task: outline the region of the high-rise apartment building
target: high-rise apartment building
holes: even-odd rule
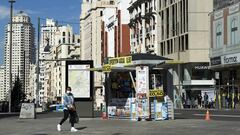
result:
[[[22,91],[23,89],[25,93],[28,97],[29,92],[30,70],[30,64],[34,64],[35,62],[35,58],[34,33],[34,28],[28,15],[22,11],[21,11],[14,16],[12,22],[13,20],[12,31],[13,29],[12,38],[12,82],[14,83],[15,79],[19,76],[22,86]],[[9,34],[10,28],[10,24],[7,24],[5,28],[6,37],[5,44],[5,75],[4,79],[6,83],[4,88],[5,88],[8,92],[10,87],[9,84],[9,67],[10,61],[9,57],[10,51],[9,52],[10,42],[10,32]]]
[[[5,89],[4,88],[4,66],[0,66],[0,101],[6,101],[6,94],[7,94]]]

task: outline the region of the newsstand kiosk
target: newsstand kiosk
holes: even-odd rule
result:
[[[108,61],[107,66],[112,71],[105,73],[105,91],[106,95],[105,99],[107,108],[107,116],[110,118],[126,118],[130,119],[134,121],[147,120],[163,120],[168,119],[168,115],[169,109],[168,100],[164,100],[165,95],[163,88],[163,83],[164,77],[162,69],[154,69],[155,66],[164,62],[170,59],[155,55],[149,54],[132,54],[131,56],[114,58],[110,58]],[[152,71],[158,72],[153,74]]]

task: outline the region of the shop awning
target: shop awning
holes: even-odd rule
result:
[[[155,65],[164,63],[169,60],[173,60],[165,57],[164,57],[156,55],[150,54],[136,53],[138,54],[134,54],[130,55],[132,56],[132,65],[129,66],[145,65]]]
[[[159,56],[152,54],[148,54],[138,53],[136,54],[132,54],[129,56],[119,57],[113,58],[109,58],[108,60],[108,64],[106,64],[101,67],[86,69],[90,71],[107,72],[114,71],[118,72],[131,71],[135,70],[135,67],[138,66],[148,66],[157,65],[167,62],[165,61],[169,61],[173,60],[165,57]]]

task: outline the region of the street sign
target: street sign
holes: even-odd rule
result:
[[[107,64],[106,63],[103,67],[103,72],[111,72],[111,65]]]
[[[157,89],[152,89],[154,90],[150,90],[149,93],[149,97],[163,97],[164,95],[164,94],[163,90]]]

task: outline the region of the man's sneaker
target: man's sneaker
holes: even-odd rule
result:
[[[59,123],[57,126],[57,130],[60,131],[61,131],[61,125]]]
[[[72,127],[71,128],[71,132],[77,132],[78,130],[76,128]]]

